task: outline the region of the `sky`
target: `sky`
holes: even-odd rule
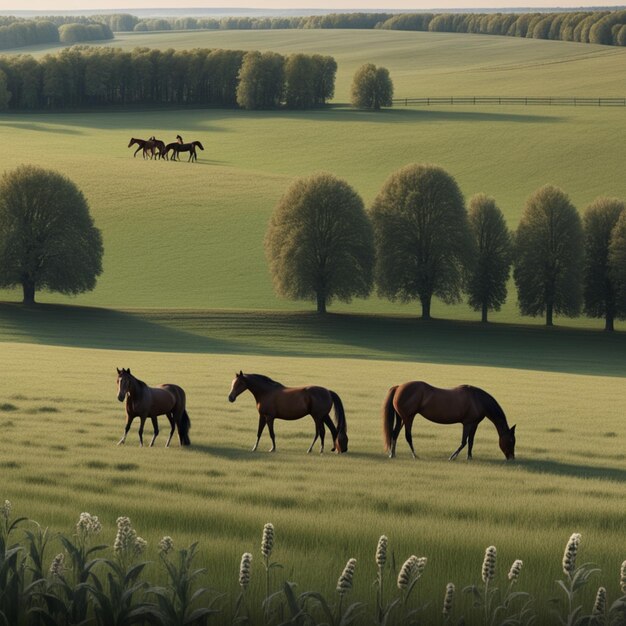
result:
[[[214,0],[0,0],[0,12],[24,10],[51,11],[68,10],[126,9],[140,8],[144,9],[181,7],[208,8],[226,7],[230,8],[279,9],[386,9],[397,9],[442,10],[452,8],[471,8],[542,7],[623,6],[626,0],[597,0],[594,4],[583,0],[398,0]]]

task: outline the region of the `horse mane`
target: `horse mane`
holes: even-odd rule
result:
[[[475,399],[480,403],[481,403],[485,411],[486,417],[490,419],[496,426],[500,423],[503,424],[507,431],[509,428],[505,413],[494,397],[487,392],[480,388],[469,385],[466,385],[466,388],[471,391]]]
[[[276,387],[284,388],[285,386],[281,383],[272,379],[267,376],[260,374],[244,374],[244,378],[251,378],[254,380]]]

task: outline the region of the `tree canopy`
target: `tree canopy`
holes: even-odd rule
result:
[[[514,279],[517,287],[519,308],[523,315],[536,316],[546,314],[546,325],[553,326],[553,314],[562,314],[573,318],[579,313],[582,301],[582,264],[583,234],[580,216],[566,194],[556,186],[546,185],[531,195],[527,201],[515,238],[515,256]]]
[[[392,300],[409,301],[419,297],[423,319],[429,319],[432,297],[437,296],[447,303],[458,302],[463,288],[466,269],[471,263],[473,247],[463,196],[454,178],[439,166],[413,164],[400,169],[389,177],[374,202],[371,210],[376,250],[376,283],[379,294]]]
[[[512,237],[508,229],[502,212],[496,204],[494,199],[483,194],[477,194],[470,199],[469,218],[470,229],[474,239],[476,257],[470,272],[468,283],[469,304],[475,310],[481,310],[482,322],[487,322],[489,310],[499,310],[506,300],[507,286],[512,260]]]
[[[620,317],[626,316],[626,211],[622,211],[612,232],[609,250],[609,271],[610,277],[615,287],[616,295],[616,309]]]
[[[86,199],[74,183],[57,172],[28,165],[24,165],[4,174],[0,180],[0,287],[23,286],[23,303],[34,304],[36,290],[46,289],[67,294],[77,294],[94,288],[97,276],[101,274],[103,249],[101,233],[94,225]]]
[[[612,235],[620,215],[626,208],[624,202],[615,198],[600,197],[596,199],[586,210],[584,216],[584,285],[583,289],[585,313],[591,317],[603,317],[605,321],[605,330],[614,330],[614,320],[618,313],[616,306],[616,289],[610,272],[609,259],[609,249]]]
[[[353,78],[351,89],[351,102],[354,107],[368,109],[379,110],[383,106],[392,106],[393,86],[388,70],[383,67],[377,67],[373,64],[369,63],[360,67],[356,72]]]
[[[270,220],[265,240],[265,248],[275,289],[281,295],[288,298],[316,301],[318,313],[325,313],[327,305],[335,299],[348,302],[354,297],[366,297],[371,293],[374,258],[372,230],[360,197],[348,183],[328,173],[320,173],[295,181],[287,190],[279,202]]]

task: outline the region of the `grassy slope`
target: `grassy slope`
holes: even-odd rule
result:
[[[95,292],[81,297],[80,303],[119,307],[189,307],[196,308],[295,309],[304,305],[280,301],[273,295],[262,250],[262,240],[269,213],[292,178],[325,169],[349,180],[369,204],[390,172],[412,161],[436,162],[454,174],[467,197],[480,190],[495,196],[514,227],[526,197],[546,181],[563,187],[581,209],[599,194],[626,196],[616,135],[623,124],[624,109],[522,108],[400,109],[375,115],[342,108],[306,113],[249,113],[238,111],[166,111],[2,116],[0,126],[6,142],[21,149],[0,153],[0,171],[27,161],[58,168],[83,187],[106,239],[105,271]],[[334,54],[339,62],[337,100],[345,101],[352,71],[361,61],[372,60],[389,66],[399,95],[469,93],[622,95],[619,78],[626,51],[606,47],[492,37],[387,32],[285,31],[281,32],[209,32],[122,36],[114,45],[176,47],[213,46],[274,49],[285,52],[301,49]],[[126,146],[129,136],[146,136],[154,132],[168,139],[179,132],[186,138],[200,138],[207,148],[197,166],[132,160]],[[373,300],[351,304],[350,310],[376,312],[413,311],[417,309]],[[435,307],[434,315],[475,318],[465,307]],[[514,293],[504,311],[493,319],[517,322]],[[44,296],[47,301],[68,301],[57,296]],[[580,322],[598,328],[599,322]]]
[[[606,400],[625,395],[624,379],[546,373],[521,370],[369,360],[288,358],[98,351],[7,343],[3,345],[3,401],[12,404],[13,410],[0,409],[6,440],[0,464],[3,477],[2,496],[14,501],[16,513],[29,515],[54,529],[69,531],[83,509],[102,516],[108,542],[112,541],[115,517],[126,513],[150,544],[149,558],[156,558],[156,543],[162,534],[171,534],[179,546],[199,538],[210,585],[235,593],[238,558],[247,549],[257,557],[261,525],[270,519],[277,527],[276,559],[288,566],[276,576],[299,582],[300,591],[313,588],[331,594],[345,559],[354,555],[359,561],[354,599],[370,598],[375,543],[381,532],[388,535],[398,562],[412,553],[429,557],[428,572],[421,584],[421,598],[434,598],[433,615],[439,611],[438,601],[448,580],[461,584],[478,581],[484,547],[497,545],[501,579],[515,557],[525,560],[522,588],[538,594],[543,601],[555,595],[563,544],[573,530],[583,533],[583,560],[599,563],[610,597],[617,594],[617,571],[623,558],[624,426],[621,405]],[[411,461],[403,438],[399,443],[399,458],[389,462],[382,452],[378,411],[388,385],[413,377],[446,387],[467,380],[492,392],[518,427],[518,463],[504,464],[493,427],[487,422],[478,430],[474,463],[445,461],[458,444],[460,428],[445,428],[418,419],[414,429],[419,460]],[[261,452],[251,453],[258,418],[248,393],[231,406],[226,399],[233,371],[261,371],[288,384],[318,383],[336,389],[346,405],[351,451],[344,456],[305,454],[313,433],[311,420],[276,423],[278,454],[267,455],[268,439],[262,441]],[[114,446],[123,428],[123,409],[115,398],[115,366],[129,366],[151,384],[166,380],[182,384],[188,392],[192,448],[163,450],[163,433],[156,448],[136,449],[136,424],[125,447]],[[256,587],[261,587],[259,561],[256,570]]]

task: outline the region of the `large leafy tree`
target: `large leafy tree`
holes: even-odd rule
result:
[[[21,166],[10,172],[6,172],[0,180],[0,287],[22,286],[24,304],[34,304],[36,290],[46,289],[67,294],[77,294],[94,288],[97,276],[101,274],[103,249],[101,233],[94,225],[86,199],[74,183],[57,172],[32,166]]]
[[[470,199],[469,222],[475,245],[476,255],[475,261],[469,273],[468,285],[469,303],[474,310],[480,310],[482,322],[487,323],[489,310],[499,310],[506,299],[508,281],[512,259],[512,238],[502,213],[496,204],[494,199],[483,194],[477,194]]]
[[[605,330],[610,331],[614,330],[614,320],[618,314],[616,307],[616,291],[614,281],[610,271],[609,260],[609,250],[612,234],[620,216],[625,210],[624,202],[615,198],[599,197],[585,211],[583,223],[584,223],[584,309],[587,316],[605,319]]]
[[[376,281],[379,294],[392,300],[408,301],[419,298],[422,308],[422,319],[430,319],[432,297],[437,296],[447,303],[459,302],[467,269],[472,260],[473,248],[463,196],[454,178],[439,166],[412,164],[401,169],[389,177],[374,202],[371,211],[376,246]]]
[[[283,97],[285,79],[284,58],[281,54],[266,52],[250,51],[244,57],[239,76],[239,83],[237,89],[237,102],[240,107],[247,109],[269,109],[279,106]]]
[[[535,192],[527,201],[515,238],[515,255],[514,278],[517,287],[519,308],[523,315],[536,316],[546,314],[546,326],[552,326],[554,313],[572,317],[579,314],[582,301],[582,282],[583,232],[580,216],[566,194],[556,186],[546,185]]]
[[[626,317],[626,211],[622,211],[612,232],[609,250],[609,275],[615,287],[616,293],[616,310],[619,317]]]
[[[371,293],[374,258],[372,230],[360,197],[348,183],[327,173],[321,173],[296,180],[287,190],[279,202],[271,218],[265,240],[266,252],[275,289],[280,295],[290,298],[316,301],[318,313],[325,313],[327,305],[334,299],[348,302],[354,297],[366,297]]]
[[[377,67],[373,64],[369,63],[362,66],[356,71],[351,88],[351,102],[354,107],[377,110],[384,106],[391,106],[393,95],[393,84],[387,69],[383,67]]]

